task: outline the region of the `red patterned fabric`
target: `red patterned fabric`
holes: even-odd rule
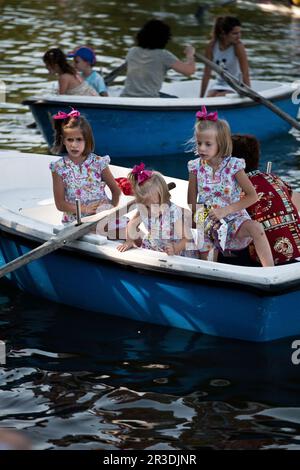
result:
[[[248,173],[248,175],[257,192],[259,199],[256,203],[247,209],[252,219],[261,223],[264,229],[270,244],[275,264],[281,264],[292,260],[300,255],[300,220],[298,212],[291,200],[292,191],[289,185],[285,184],[278,176],[271,174],[263,173],[258,170]],[[257,256],[253,244],[249,248],[252,259],[257,260]]]
[[[115,178],[115,180],[117,183],[119,187],[125,195],[133,195],[132,188],[130,181],[125,177],[118,177],[120,178]]]

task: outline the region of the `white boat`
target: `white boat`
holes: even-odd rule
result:
[[[267,268],[238,266],[175,256],[144,249],[133,249],[121,254],[116,248],[119,243],[97,235],[87,235],[82,238],[9,274],[9,278],[23,290],[53,301],[109,315],[126,317],[137,320],[186,329],[211,335],[255,341],[268,341],[287,336],[300,334],[300,317],[298,313],[300,298],[300,263]],[[1,265],[14,259],[51,238],[60,227],[61,214],[55,208],[52,192],[52,181],[48,163],[58,157],[7,151],[0,151],[0,261]],[[175,181],[176,187],[172,192],[172,200],[181,206],[186,206],[187,181],[168,177],[166,182]],[[115,177],[127,175],[129,169],[112,165],[111,169]],[[123,203],[127,196],[122,195]]]

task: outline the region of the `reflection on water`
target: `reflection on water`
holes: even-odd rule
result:
[[[24,430],[36,449],[56,448],[79,449],[186,449],[205,448],[214,449],[299,448],[299,369],[291,363],[291,345],[293,338],[266,344],[255,344],[203,336],[189,332],[106,317],[53,304],[24,295],[2,280],[0,284],[0,320],[1,336],[7,343],[7,364],[0,372],[0,427]],[[181,58],[184,43],[191,42],[200,52],[204,49],[215,14],[237,14],[243,22],[243,38],[248,51],[253,77],[292,81],[299,78],[299,21],[290,14],[268,14],[249,2],[241,0],[224,8],[214,7],[214,1],[196,18],[197,4],[192,0],[137,0],[130,2],[79,0],[75,4],[69,0],[50,0],[42,5],[36,0],[0,0],[0,49],[1,55],[0,80],[4,80],[7,88],[6,103],[0,104],[0,148],[48,152],[42,137],[36,130],[25,127],[33,121],[30,112],[20,104],[22,100],[48,87],[49,78],[42,62],[43,53],[50,47],[61,46],[66,52],[81,44],[89,44],[96,49],[99,68],[106,73],[121,63],[139,27],[152,15],[169,21],[174,36],[169,49]],[[296,187],[300,188],[299,147],[299,131],[262,144],[262,169],[270,159],[275,171],[287,178]],[[178,177],[186,175],[186,163],[193,155],[183,153],[168,159],[144,159],[149,166]],[[170,79],[180,80],[185,79],[174,72],[169,74]],[[198,64],[197,76],[201,76],[202,64]],[[125,162],[129,167],[137,162],[129,159]],[[111,155],[113,163],[123,164]]]
[[[11,427],[25,431],[35,449],[65,448],[72,449],[178,449],[210,448],[215,449],[234,448],[253,449],[271,446],[298,446],[300,428],[299,419],[299,375],[297,367],[291,364],[291,345],[293,338],[265,344],[258,344],[220,339],[177,329],[163,328],[123,319],[116,319],[49,303],[24,295],[5,282],[0,285],[1,325],[2,337],[6,342],[8,354],[6,366],[0,371],[0,427]]]

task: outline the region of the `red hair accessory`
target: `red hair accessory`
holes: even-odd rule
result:
[[[79,111],[72,108],[72,110],[68,113],[67,113],[60,111],[52,117],[54,118],[52,119],[58,120],[70,118],[76,118],[80,117],[80,113]]]
[[[133,195],[132,188],[130,181],[125,177],[117,177],[119,178],[115,178],[115,180],[123,193],[123,194],[128,195]]]
[[[201,106],[201,111],[198,111],[196,114],[196,118],[199,120],[204,120],[217,121],[218,119],[218,115],[217,111],[209,113],[207,113],[207,110],[205,106]]]
[[[143,183],[151,177],[153,173],[151,170],[145,170],[145,164],[141,162],[140,165],[135,165],[133,168],[132,173],[135,177],[136,180],[138,184],[142,184]]]

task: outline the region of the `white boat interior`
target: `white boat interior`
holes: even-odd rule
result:
[[[0,230],[42,243],[54,236],[62,228],[61,221],[61,213],[55,208],[52,190],[52,179],[48,164],[58,158],[53,156],[1,150],[0,155]],[[169,256],[164,253],[137,248],[121,253],[116,248],[120,242],[109,240],[104,236],[94,235],[86,235],[81,239],[70,243],[65,249],[78,251],[82,254],[87,253],[93,257],[109,259],[118,264],[129,264],[140,269],[153,270],[186,277],[201,278],[254,286],[264,290],[276,289],[286,283],[294,285],[300,280],[300,263],[267,268],[234,266],[226,264],[200,260],[178,256]],[[187,205],[187,181],[173,178],[166,176],[166,182],[176,182],[176,188],[171,191],[172,201],[183,207]],[[110,165],[111,170],[115,177],[128,175],[128,168]],[[121,204],[127,200],[128,196],[122,195]]]
[[[40,100],[69,103],[71,105],[75,103],[82,104],[117,105],[140,106],[145,107],[149,106],[153,107],[161,107],[196,106],[206,105],[209,106],[230,106],[248,102],[253,104],[253,100],[246,97],[242,97],[236,93],[231,93],[225,96],[208,98],[199,98],[200,90],[201,80],[182,80],[180,81],[165,82],[160,91],[174,96],[178,98],[139,98],[121,97],[119,96],[123,87],[119,85],[113,86],[109,88],[109,96],[105,97],[58,95],[52,94],[45,92],[41,95],[32,96],[27,99],[32,100]],[[297,84],[293,83],[270,81],[252,80],[251,84],[252,90],[259,92],[265,99],[274,99],[289,95],[297,89]],[[215,82],[211,79],[208,89]]]

